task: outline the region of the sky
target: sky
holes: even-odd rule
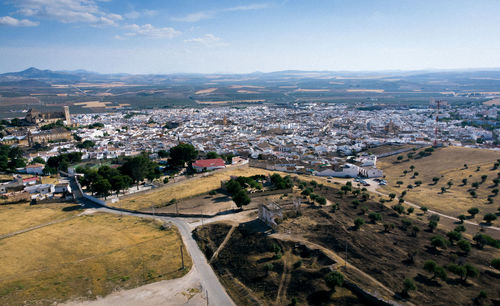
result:
[[[500,0],[264,0],[258,1],[226,0],[0,0],[0,72],[19,71],[33,66],[41,69],[62,70],[82,69],[103,73],[163,74],[170,73],[247,73],[259,71],[302,70],[358,71],[487,68],[500,68]]]

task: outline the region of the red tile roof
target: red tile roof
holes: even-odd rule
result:
[[[30,178],[24,178],[23,181],[24,182],[37,181],[38,179],[38,177],[32,177]]]
[[[225,165],[225,163],[223,159],[219,158],[215,159],[213,159],[199,160],[195,161],[192,165],[193,165],[193,167],[205,168],[214,167],[224,167]]]

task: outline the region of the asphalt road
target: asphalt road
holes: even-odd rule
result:
[[[179,230],[186,248],[192,259],[194,266],[199,274],[200,282],[204,290],[208,297],[208,304],[211,305],[218,306],[235,305],[227,293],[225,289],[208,263],[204,255],[198,247],[197,243],[192,236],[192,233],[188,223],[181,218],[163,217],[158,216],[154,218],[172,222]],[[97,208],[98,211],[103,212],[141,217],[147,217],[152,218],[153,216],[145,214],[125,212],[123,212],[109,208],[100,207],[102,208]]]

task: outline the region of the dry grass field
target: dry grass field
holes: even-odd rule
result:
[[[34,205],[32,206],[28,204],[14,204],[10,205],[0,205],[0,235],[14,232],[31,227],[36,226],[57,220],[64,219],[76,215],[79,211],[70,208],[75,207],[80,207],[74,204],[48,204]]]
[[[268,174],[273,172],[262,169],[245,167],[244,167],[215,171],[209,176],[190,179],[176,183],[172,183],[160,188],[144,193],[137,194],[125,197],[118,202],[110,205],[122,208],[138,210],[143,209],[148,209],[154,206],[160,207],[174,198],[178,200],[191,197],[206,193],[212,190],[220,188],[222,180],[228,180],[232,176],[250,176],[260,174]]]
[[[475,221],[481,221],[485,213],[495,213],[500,203],[500,196],[492,196],[493,204],[487,201],[488,195],[493,195],[494,185],[492,180],[498,177],[500,169],[492,170],[494,163],[500,156],[500,152],[496,151],[456,147],[437,148],[430,156],[417,159],[407,159],[407,153],[403,153],[404,159],[397,162],[397,155],[379,160],[378,166],[383,169],[389,184],[381,188],[382,192],[388,193],[393,192],[399,195],[403,190],[407,190],[406,200],[454,216],[462,214],[467,215],[467,210],[472,207],[478,207],[480,211]],[[487,175],[487,179],[476,188],[471,187],[472,182],[481,182],[482,175]],[[408,189],[409,184],[415,186],[415,181],[422,181],[421,186]],[[472,189],[478,195],[474,198],[470,193]],[[434,177],[440,178],[436,185],[433,181]],[[398,180],[404,183],[399,188],[397,184]],[[409,169],[412,164],[415,168],[413,172]],[[463,184],[462,179],[467,179],[467,184]],[[409,171],[406,175],[402,172],[405,170]],[[414,172],[418,172],[418,176],[414,177]],[[447,188],[443,194],[442,187]],[[452,181],[451,187],[447,184]],[[466,169],[463,165],[468,164]]]
[[[184,252],[186,269],[180,271],[181,261],[179,254],[182,243],[176,227],[161,231],[157,222],[149,219],[141,219],[133,217],[97,213],[92,215],[83,215],[67,221],[55,224],[22,234],[0,240],[0,257],[2,261],[0,268],[0,305],[20,305],[28,301],[31,305],[48,304],[77,299],[92,299],[98,296],[104,296],[116,290],[133,288],[144,284],[182,276],[189,270],[192,264],[186,252]]]

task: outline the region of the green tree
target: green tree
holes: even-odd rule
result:
[[[484,220],[486,221],[488,225],[491,225],[492,221],[496,220],[497,218],[497,216],[496,215],[492,213],[489,213],[485,215],[483,219]]]
[[[245,205],[248,205],[251,201],[246,191],[242,189],[238,191],[232,196],[232,199],[239,208],[240,208]]]
[[[449,243],[445,238],[439,235],[436,235],[431,238],[431,244],[436,250],[439,248],[446,249]]]
[[[360,218],[356,218],[354,221],[354,227],[357,231],[365,222],[364,219]]]
[[[38,163],[40,164],[44,164],[46,163],[44,159],[38,156],[34,158],[33,159],[30,163],[30,164],[34,164]]]
[[[416,287],[413,281],[414,280],[408,279],[410,278],[405,278],[403,282],[403,287],[402,294],[405,296],[409,296],[409,291],[417,290],[416,289]]]
[[[463,239],[459,241],[458,240],[457,246],[466,254],[468,254],[471,250],[471,245],[469,241]]]
[[[170,157],[169,164],[175,167],[183,167],[186,163],[194,161],[197,157],[198,153],[192,144],[181,143],[176,146],[172,147],[170,150]]]
[[[106,198],[109,194],[109,193],[112,189],[112,187],[108,180],[103,178],[100,178],[92,184],[92,190],[98,194],[98,195],[103,196]]]
[[[219,157],[219,155],[215,152],[208,152],[207,155],[207,159],[214,159]]]
[[[344,277],[342,273],[335,271],[331,271],[333,272],[329,272],[325,277],[325,281],[327,285],[331,290],[335,290],[336,287],[340,287],[343,286],[344,281]]]
[[[119,192],[127,188],[132,184],[132,180],[129,176],[118,174],[119,175],[112,176],[109,180],[110,183],[112,187],[111,189],[116,192],[118,196]]]
[[[459,241],[462,237],[461,233],[456,231],[451,231],[446,234],[452,246],[453,245],[455,241]]]
[[[476,217],[474,216],[479,213],[479,209],[475,207],[473,207],[467,210],[467,211],[471,216],[472,218]]]
[[[368,216],[371,221],[375,224],[377,221],[381,221],[382,220],[382,216],[379,213],[371,212]]]
[[[435,279],[437,277],[443,280],[446,280],[447,277],[446,272],[443,267],[442,267],[438,265],[432,260],[428,260],[424,262],[424,270],[426,270],[428,272],[433,274],[432,280],[433,279]]]

